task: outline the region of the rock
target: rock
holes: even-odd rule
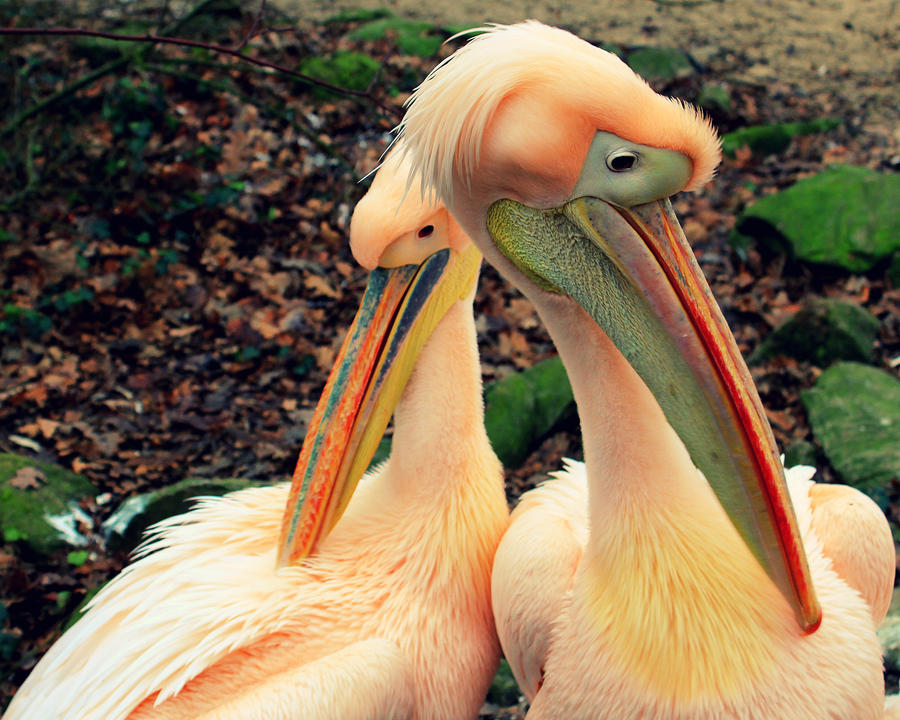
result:
[[[814,444],[803,440],[799,440],[785,447],[784,452],[784,468],[791,468],[800,465],[812,467],[816,467],[817,462],[817,452]]]
[[[519,465],[545,435],[575,410],[573,394],[564,368],[558,356],[543,361],[524,371],[507,377],[489,386],[485,392],[485,426],[493,447],[504,466],[513,467]]]
[[[801,393],[801,399],[806,409],[813,434],[842,481],[865,492],[883,508],[887,506],[889,481],[900,477],[900,447],[897,442],[900,429],[900,381],[882,370],[856,363],[842,362],[834,365],[820,376],[814,387]]]
[[[740,246],[754,240],[777,251],[786,251],[801,261],[840,267],[855,273],[865,272],[900,249],[900,234],[896,230],[900,222],[900,175],[878,173],[863,167],[834,165],[817,175],[800,181],[788,189],[763,198],[751,206],[738,218],[731,243]]]
[[[0,531],[7,542],[20,542],[36,554],[48,555],[67,546],[84,544],[86,540],[77,529],[80,520],[90,520],[77,505],[82,499],[96,495],[96,489],[88,479],[52,464],[17,455],[0,453]],[[34,482],[20,482],[26,476]]]
[[[4,603],[0,603],[0,661],[8,662],[15,656],[15,652],[21,638],[21,634],[10,632],[3,632],[2,629],[6,622],[8,615],[7,607]]]
[[[783,355],[802,361],[809,361],[820,367],[824,368],[839,360],[871,362],[874,356],[874,344],[879,325],[878,320],[866,310],[854,304],[830,299],[819,299],[814,301],[768,335],[747,360],[752,364],[770,357]]]
[[[629,54],[626,61],[632,69],[650,83],[661,83],[677,78],[690,76],[695,71],[688,57],[683,51],[672,48],[643,48],[634,51]]]
[[[698,94],[697,101],[700,106],[707,110],[722,110],[727,111],[731,110],[732,106],[731,96],[729,91],[724,85],[716,83],[708,83],[703,85]]]
[[[894,288],[900,288],[900,251],[896,251],[892,257],[887,270],[887,279]]]
[[[486,701],[489,703],[498,707],[507,707],[515,705],[520,701],[521,696],[521,692],[513,675],[510,666],[506,660],[502,658],[497,672],[488,692]]]
[[[330,56],[318,55],[312,55],[306,58],[300,65],[298,69],[301,73],[338,87],[359,91],[366,90],[378,71],[380,65],[378,61],[367,55],[353,51],[339,51]],[[311,91],[314,97],[324,99],[332,97],[331,91],[317,86],[312,86]]]
[[[83,598],[69,615],[60,628],[60,632],[65,632],[75,624],[80,618],[86,609],[91,600],[98,594],[101,589],[107,585],[109,581],[106,581],[92,588],[88,589]]]
[[[763,156],[782,152],[787,149],[793,137],[827,131],[839,126],[839,121],[835,119],[822,119],[808,122],[796,122],[749,126],[737,129],[722,136],[722,151],[730,157],[734,157],[735,152],[742,147],[747,147],[756,155]]]
[[[377,41],[389,35],[395,38],[396,44],[401,53],[425,58],[430,57],[437,52],[444,40],[443,36],[435,32],[435,28],[430,23],[397,17],[385,17],[365,23],[349,33],[347,37],[354,40]]]
[[[242,489],[259,486],[259,483],[237,479],[213,479],[189,478],[159,490],[130,497],[104,522],[102,527],[109,549],[132,551],[139,544],[146,529],[155,523],[172,516],[188,512],[195,504],[194,499],[205,496],[219,496]]]
[[[895,588],[890,608],[877,631],[877,635],[882,647],[884,657],[885,673],[896,676],[900,673],[900,592]]]

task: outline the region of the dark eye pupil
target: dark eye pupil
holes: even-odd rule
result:
[[[622,171],[630,169],[634,166],[636,158],[631,155],[626,155],[624,154],[611,158],[610,163],[610,168],[615,171]]]
[[[428,225],[423,227],[419,230],[417,234],[419,238],[425,238],[430,236],[434,231],[434,225]]]

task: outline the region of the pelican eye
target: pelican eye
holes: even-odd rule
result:
[[[609,154],[606,161],[607,167],[614,172],[623,172],[631,170],[637,166],[639,159],[638,153],[628,150],[616,150]]]
[[[434,225],[427,225],[418,230],[417,234],[418,238],[423,239],[428,237],[432,235],[434,231]]]

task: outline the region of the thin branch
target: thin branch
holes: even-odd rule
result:
[[[366,89],[366,93],[371,93],[377,85],[383,70],[392,54],[392,49],[390,46],[385,53],[369,84]]]
[[[306,84],[323,88],[340,95],[352,96],[371,102],[388,114],[399,116],[398,109],[385,104],[369,92],[340,87],[286,67],[252,55],[248,55],[233,48],[206,42],[152,34],[138,35],[129,35],[76,28],[54,27],[44,28],[27,27],[23,28],[0,28],[0,35],[23,36],[73,36],[96,37],[125,42],[138,42],[200,48],[213,52],[231,56],[294,78]]]
[[[254,17],[252,24],[248,31],[244,36],[240,44],[234,48],[238,51],[242,51],[252,37],[254,37],[260,26],[260,22],[266,6],[266,0],[262,0],[258,11]]]
[[[108,63],[95,70],[28,109],[20,113],[0,130],[0,140],[19,129],[23,122],[38,114],[53,104],[68,97],[84,87],[106,75],[116,71],[121,67],[127,65],[134,57],[139,55],[143,52],[143,48],[135,51],[134,55],[129,57],[123,57]],[[206,8],[219,0],[202,0],[186,14],[164,29],[164,33],[172,33],[180,31],[183,26],[204,12]],[[9,34],[2,31],[12,28],[0,28],[0,34]]]

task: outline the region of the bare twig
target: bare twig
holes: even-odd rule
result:
[[[266,0],[261,0],[260,6],[258,11],[254,17],[252,24],[240,43],[235,49],[238,51],[242,51],[243,49],[259,29],[262,16],[265,10],[266,4]]]
[[[393,49],[389,47],[383,57],[366,90],[367,93],[371,93],[377,85],[383,70],[391,56]]]
[[[46,28],[26,27],[24,28],[0,28],[0,35],[21,36],[69,36],[98,37],[116,41],[171,45],[204,49],[209,51],[234,57],[239,59],[293,78],[309,85],[323,88],[340,95],[355,97],[371,102],[386,113],[395,116],[399,115],[398,109],[385,104],[371,93],[368,89],[363,91],[340,87],[259,57],[245,54],[234,48],[206,42],[149,33],[142,35],[130,35],[77,28],[53,27]],[[0,135],[6,134],[6,128]]]
[[[82,77],[14,117],[9,123],[0,130],[0,139],[16,131],[27,120],[43,111],[48,107],[73,94],[79,90],[106,75],[116,71],[130,62],[133,57],[123,57],[106,64]],[[165,34],[178,32],[183,26],[202,13],[217,0],[203,0],[181,18],[163,30]],[[0,35],[5,30],[10,28],[0,28]]]

